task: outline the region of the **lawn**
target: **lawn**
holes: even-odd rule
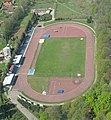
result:
[[[36,1],[35,5],[32,7],[37,9],[44,8],[54,8],[54,3],[56,3],[52,0],[50,0],[46,1],[48,0],[45,0],[41,1],[43,0],[40,0]]]
[[[32,88],[36,91],[41,93],[43,90],[48,91],[48,87],[49,83],[50,82],[48,78],[44,77],[28,76],[28,82]]]
[[[92,0],[87,0],[89,1],[85,0],[86,1],[81,0],[58,0],[56,7],[55,17],[58,18],[76,18],[74,19],[82,18],[86,18],[88,14],[90,11],[89,10],[89,6],[90,8],[89,4],[91,1]]]
[[[35,76],[40,77],[77,77],[77,73],[80,73],[83,77],[85,73],[85,47],[86,42],[85,40],[81,41],[80,38],[49,38],[51,39],[46,39],[45,43],[43,45],[39,55],[35,69]]]
[[[57,18],[82,18],[82,14],[78,11],[75,10],[71,8],[72,7],[65,4],[61,3],[58,2],[56,7],[55,16]],[[72,5],[73,5],[73,4],[72,3]],[[74,8],[75,8],[75,7],[74,6]],[[62,12],[61,13],[61,11],[62,11]]]

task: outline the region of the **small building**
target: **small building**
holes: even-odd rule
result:
[[[12,74],[14,68],[14,64],[12,64],[9,69],[9,70]]]
[[[3,48],[3,54],[6,60],[11,58],[11,56],[10,47],[6,46],[8,47]]]
[[[39,9],[34,9],[30,11],[35,12],[35,14],[43,15],[47,13],[48,14],[49,14],[53,11],[52,10],[51,8],[43,8]]]
[[[12,7],[9,7],[7,11],[7,12],[11,14],[14,13],[14,9],[16,8]]]
[[[10,1],[5,1],[4,3],[3,1],[3,6],[7,7],[11,5],[13,3]]]
[[[6,76],[3,82],[3,86],[11,86],[14,78],[14,74],[10,74]]]
[[[43,90],[42,95],[46,95],[46,91],[44,91]]]
[[[40,39],[39,42],[40,44],[44,43],[44,39]]]

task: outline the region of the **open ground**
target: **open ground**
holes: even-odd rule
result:
[[[27,95],[36,100],[42,101],[45,102],[61,102],[70,99],[74,98],[80,95],[87,90],[93,81],[94,79],[94,39],[93,32],[88,28],[82,25],[70,23],[69,24],[65,23],[61,23],[59,24],[51,25],[51,26],[44,28],[37,28],[32,39],[27,51],[26,56],[25,54],[25,59],[24,63],[21,67],[19,71],[19,75],[16,83],[14,87],[13,86],[13,90],[18,90],[23,92]],[[31,88],[27,81],[27,74],[33,59],[35,54],[36,50],[38,44],[37,44],[40,38],[43,37],[44,34],[50,34],[51,37],[68,37],[85,37],[86,39],[86,54],[85,73],[85,77],[81,78],[63,78],[65,77],[60,78],[58,77],[50,78],[51,81],[49,86],[49,90],[47,95],[42,95],[42,94],[35,91]],[[60,87],[66,91],[62,94],[58,94],[57,95],[56,90],[60,88]],[[59,29],[61,26],[63,30],[59,30],[61,31],[55,33],[54,30],[55,29]],[[37,60],[40,50],[40,48],[37,52],[37,55],[36,60]],[[36,62],[34,62],[33,67],[35,66]],[[39,49],[39,46],[38,47]]]

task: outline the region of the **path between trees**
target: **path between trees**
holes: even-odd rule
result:
[[[28,120],[40,120],[37,118],[31,113],[23,106],[17,101],[17,95],[19,95],[19,92],[17,91],[10,91],[8,95],[6,95],[8,99],[9,98],[10,98],[12,103],[15,104],[18,109],[26,116]]]

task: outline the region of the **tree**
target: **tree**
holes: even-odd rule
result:
[[[17,8],[14,13],[13,15],[13,19],[19,21],[23,18],[25,14],[24,11],[23,7],[17,7]]]
[[[46,108],[45,112],[48,113],[49,119],[52,120],[60,120],[62,116],[61,107],[62,106],[52,106],[54,107],[50,107]]]
[[[8,19],[4,21],[4,35],[6,40],[8,41],[10,38],[14,29],[14,20],[13,22],[12,18],[8,18]]]
[[[111,112],[108,112],[106,115],[106,120],[110,120],[111,118]]]
[[[40,111],[39,114],[40,120],[48,120],[48,114],[42,111]]]
[[[92,120],[106,120],[105,117],[105,113],[104,112],[101,112],[97,113],[95,118]]]
[[[93,23],[93,21],[92,16],[88,16],[87,19],[88,24],[89,23]]]
[[[3,89],[3,84],[1,80],[0,83],[0,103],[2,101],[2,97]]]

